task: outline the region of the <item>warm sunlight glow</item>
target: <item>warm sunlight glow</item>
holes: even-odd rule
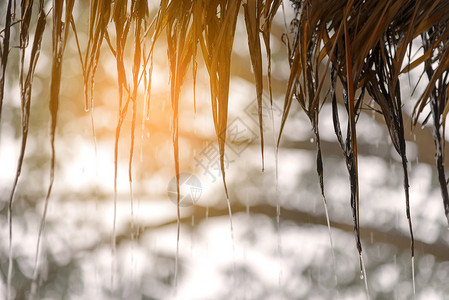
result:
[[[24,1],[0,0],[0,225],[0,299],[431,299],[443,299],[448,293],[449,192],[446,165],[446,119],[449,112],[449,6],[446,1],[372,0],[305,1],[301,0],[126,0],[100,1],[49,0]]]

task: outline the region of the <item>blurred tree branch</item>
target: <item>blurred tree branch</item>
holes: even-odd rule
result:
[[[365,226],[361,228],[361,238],[366,241],[372,238],[373,242],[384,243],[394,246],[400,251],[408,251],[410,247],[410,238],[407,232],[402,232],[398,230],[385,230],[378,227]],[[208,219],[228,216],[228,212],[227,208],[207,208],[200,206],[195,206],[192,208],[186,208],[181,219],[181,223],[187,226],[194,219],[195,224],[203,222]],[[297,226],[306,225],[327,226],[325,215],[316,215],[308,212],[291,209],[281,208],[281,222],[294,222]],[[445,261],[449,260],[449,246],[445,242],[440,240],[432,244],[419,240],[415,238],[415,242],[416,252],[420,255],[429,254],[434,256],[439,261]],[[266,204],[259,204],[248,208],[251,215],[263,215],[272,218],[274,224],[276,221],[276,207]],[[134,224],[134,228],[140,228],[139,233],[159,229],[166,226],[176,225],[176,218],[156,225]],[[336,229],[353,234],[353,224],[339,221],[331,220],[332,229]],[[135,230],[130,224],[126,231],[118,234],[117,242],[128,240]],[[232,205],[233,214],[247,213],[247,207],[242,205]]]

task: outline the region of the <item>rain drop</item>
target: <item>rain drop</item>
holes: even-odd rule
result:
[[[310,138],[310,143],[314,143],[314,138]]]

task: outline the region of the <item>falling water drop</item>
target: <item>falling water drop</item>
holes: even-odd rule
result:
[[[310,138],[309,142],[310,140],[310,143],[314,143],[314,138]]]
[[[359,260],[360,258],[361,268],[361,272],[360,279],[363,280],[364,280],[366,295],[367,299],[370,300],[369,290],[367,277],[366,272],[365,264],[363,258],[362,254],[360,252]]]

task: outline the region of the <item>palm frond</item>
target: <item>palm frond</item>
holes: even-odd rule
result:
[[[406,209],[411,239],[411,252],[414,256],[414,242],[411,216],[403,108],[402,74],[409,74],[422,64],[428,82],[415,105],[412,118],[415,126],[427,107],[431,112],[425,122],[430,119],[436,151],[436,166],[442,195],[445,214],[449,223],[449,197],[444,165],[446,118],[449,112],[449,5],[448,1],[410,0],[385,0],[373,1],[351,0],[332,1],[318,0],[312,1],[297,0],[291,1],[296,13],[289,35],[288,50],[290,71],[286,85],[282,119],[277,144],[279,148],[283,131],[295,99],[309,119],[316,141],[316,166],[322,195],[325,202],[324,173],[319,127],[321,108],[326,101],[331,101],[335,134],[345,158],[350,181],[351,203],[358,252],[362,252],[359,221],[359,192],[357,152],[357,122],[367,95],[374,100],[375,110],[381,113],[393,145],[401,160]],[[70,24],[75,36],[84,79],[85,109],[91,111],[93,135],[94,81],[104,40],[114,56],[116,63],[118,97],[117,122],[115,134],[115,155],[114,192],[117,188],[118,146],[122,128],[129,109],[132,110],[129,161],[129,179],[131,190],[135,131],[139,106],[138,87],[144,77],[146,95],[144,100],[145,114],[149,117],[153,63],[156,42],[165,37],[169,64],[173,154],[179,195],[180,152],[179,145],[180,93],[190,67],[192,68],[194,103],[196,108],[195,91],[198,60],[202,59],[209,75],[210,92],[213,123],[218,144],[223,183],[230,209],[224,163],[231,69],[231,57],[238,15],[242,12],[245,20],[251,64],[254,76],[261,142],[262,170],[264,163],[264,151],[262,97],[264,89],[262,39],[266,50],[270,100],[272,104],[271,52],[270,39],[272,23],[282,0],[234,0],[161,0],[159,9],[151,22],[147,0],[112,0],[91,1],[86,45],[80,44],[72,14],[75,0],[58,1],[53,0],[52,58],[50,96],[51,179],[46,198],[46,208],[53,186],[55,162],[55,144],[63,55],[69,32]],[[22,106],[22,148],[18,165],[19,175],[23,161],[28,131],[32,83],[45,26],[45,16],[41,0],[27,75],[24,70],[24,62],[33,12],[32,1],[21,2],[20,22],[14,23],[15,2],[9,0],[6,6],[5,27],[2,32],[0,48],[0,119],[4,94],[5,74],[10,49],[11,27],[20,23],[18,39],[21,51],[20,85]],[[131,77],[127,78],[126,44],[130,40],[134,41],[131,67]],[[340,98],[348,121],[347,132],[342,132],[338,108]],[[411,60],[411,53],[415,42],[420,42],[420,56]],[[12,201],[19,176],[17,175],[10,202]],[[342,94],[337,94],[337,85],[342,86]],[[115,35],[109,27],[113,22]],[[178,197],[178,222],[180,216]],[[326,88],[330,97],[325,96]]]

